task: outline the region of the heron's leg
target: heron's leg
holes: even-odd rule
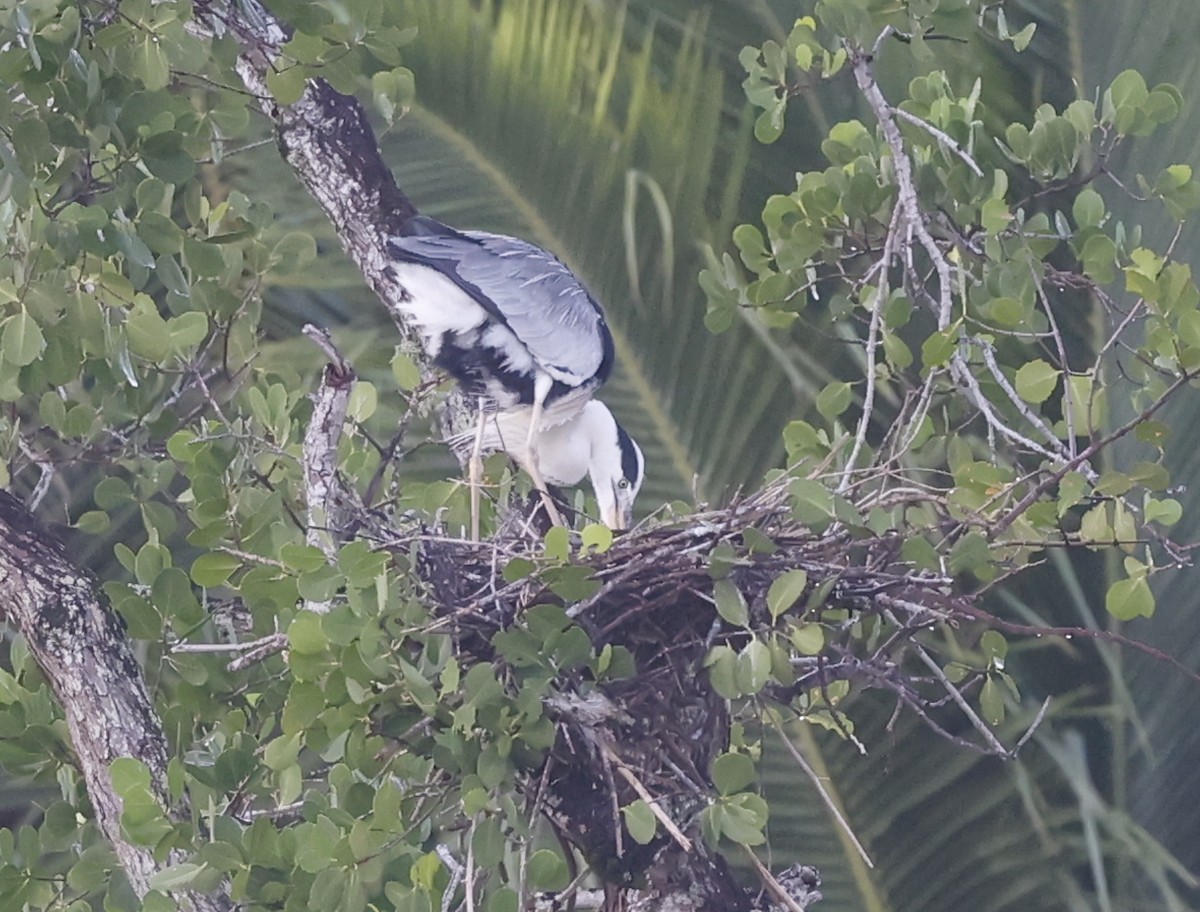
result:
[[[534,385],[534,396],[530,416],[530,422],[526,440],[526,446],[529,454],[527,470],[541,496],[544,505],[552,523],[559,526],[566,526],[540,473],[540,468],[538,438],[544,402],[553,385],[553,380],[548,374],[538,373]]]
[[[484,401],[481,397],[479,404],[479,419],[476,431],[474,444],[468,466],[471,521],[471,541],[475,542],[479,541],[480,533],[481,489],[483,465],[482,454],[484,429],[487,416],[484,406]]]
[[[529,458],[528,472],[541,496],[544,505],[552,523],[559,526],[566,526],[540,473],[539,433],[544,403],[553,385],[553,380],[548,374],[539,373],[534,382],[534,395],[526,441]]]
[[[539,373],[534,382],[534,394],[526,443],[532,453],[537,453],[534,444],[535,440],[538,435],[545,400],[553,385],[553,379],[547,374]]]
[[[536,463],[536,459],[532,459],[527,470],[536,488],[539,492],[544,506],[553,525],[560,526],[566,526],[542,477]]]

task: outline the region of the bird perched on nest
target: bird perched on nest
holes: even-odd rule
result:
[[[397,276],[410,297],[399,305],[420,333],[425,348],[435,364],[449,372],[480,405],[477,430],[452,442],[461,450],[471,449],[472,537],[478,538],[478,491],[482,452],[504,451],[532,477],[553,523],[563,524],[546,484],[573,486],[589,476],[604,524],[616,530],[631,525],[633,504],[645,474],[641,450],[604,404],[591,397],[612,371],[613,341],[598,304],[574,275],[553,254],[517,238],[477,231],[459,231],[426,216],[413,216],[388,243]]]

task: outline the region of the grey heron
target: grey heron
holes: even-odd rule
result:
[[[552,521],[562,524],[546,484],[573,486],[589,476],[603,523],[616,530],[631,525],[633,504],[645,474],[641,450],[604,404],[591,397],[613,369],[613,340],[599,305],[577,278],[552,254],[521,239],[479,231],[459,231],[426,216],[413,216],[387,243],[397,277],[410,296],[399,305],[420,334],[427,354],[481,404],[478,428],[454,442],[461,448],[471,445],[472,533],[477,537],[480,453],[502,450],[532,477]]]

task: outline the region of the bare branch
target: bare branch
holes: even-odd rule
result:
[[[302,460],[308,516],[306,538],[308,544],[320,549],[331,561],[335,559],[340,533],[344,525],[345,496],[337,474],[337,448],[341,438],[351,392],[356,376],[354,370],[337,351],[325,330],[309,325],[304,328],[305,335],[314,340],[330,359],[317,390],[313,395],[314,409],[304,439]],[[328,610],[328,605],[313,605],[308,607],[320,611]]]
[[[865,864],[870,868],[875,867],[873,862],[837,804],[829,793],[824,784],[803,755],[787,735],[780,724],[775,724],[775,729],[785,747],[817,790],[823,802],[855,849]]]
[[[899,107],[892,109],[896,116],[923,129],[935,138],[942,145],[959,157],[970,169],[977,176],[982,178],[984,174],[978,165],[970,155],[966,153],[956,141],[944,132],[923,119]]]

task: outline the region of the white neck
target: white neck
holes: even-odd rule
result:
[[[575,485],[590,473],[595,481],[597,462],[607,459],[617,460],[619,470],[616,423],[609,409],[597,400],[590,400],[578,415],[564,423],[543,429],[538,436],[539,466],[546,481],[552,484]]]

